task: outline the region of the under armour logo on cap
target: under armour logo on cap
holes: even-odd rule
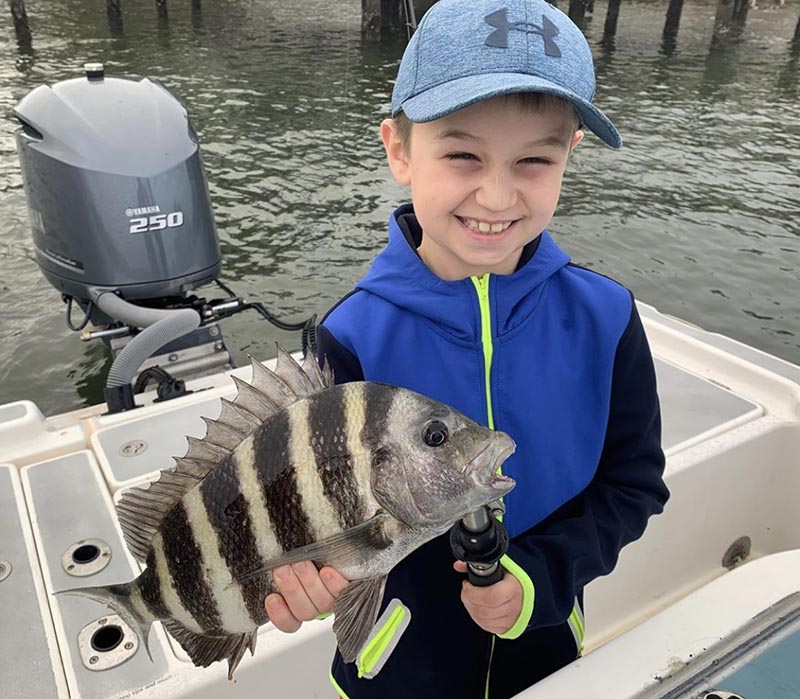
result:
[[[562,53],[552,38],[560,33],[558,27],[543,14],[542,19],[542,26],[525,22],[509,22],[507,18],[507,8],[503,8],[488,15],[484,18],[487,23],[496,29],[485,40],[486,45],[498,48],[508,48],[508,30],[515,30],[538,34],[543,37],[546,56],[560,57]]]

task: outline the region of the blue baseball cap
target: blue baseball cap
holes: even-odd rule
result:
[[[440,118],[475,103],[495,96],[521,92],[540,92],[562,97],[574,105],[584,126],[613,148],[621,148],[622,140],[613,124],[592,102],[595,90],[595,75],[591,51],[581,30],[562,12],[544,0],[438,0],[424,16],[403,55],[392,97],[391,112],[394,117],[401,109],[411,122],[427,122]]]

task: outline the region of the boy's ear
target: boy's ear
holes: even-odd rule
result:
[[[405,186],[409,186],[411,182],[409,160],[393,119],[389,118],[383,121],[380,128],[381,138],[385,148],[388,164],[391,171],[398,184]]]
[[[578,129],[573,136],[572,140],[570,144],[570,155],[574,150],[582,141],[584,139],[585,133],[582,129]]]

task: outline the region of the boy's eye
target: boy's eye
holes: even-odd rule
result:
[[[549,165],[553,163],[550,159],[542,157],[528,157],[530,158],[525,158],[520,162],[527,164],[538,164]]]
[[[462,152],[448,153],[445,157],[449,160],[477,160],[476,156],[470,153]]]

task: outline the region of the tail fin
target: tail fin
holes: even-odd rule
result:
[[[131,593],[135,584],[135,580],[127,583],[93,587],[75,588],[55,592],[54,595],[70,595],[84,597],[91,599],[105,605],[115,612],[133,629],[139,634],[149,658],[153,661],[148,641],[148,636],[154,617],[146,618],[133,602],[131,598]]]

